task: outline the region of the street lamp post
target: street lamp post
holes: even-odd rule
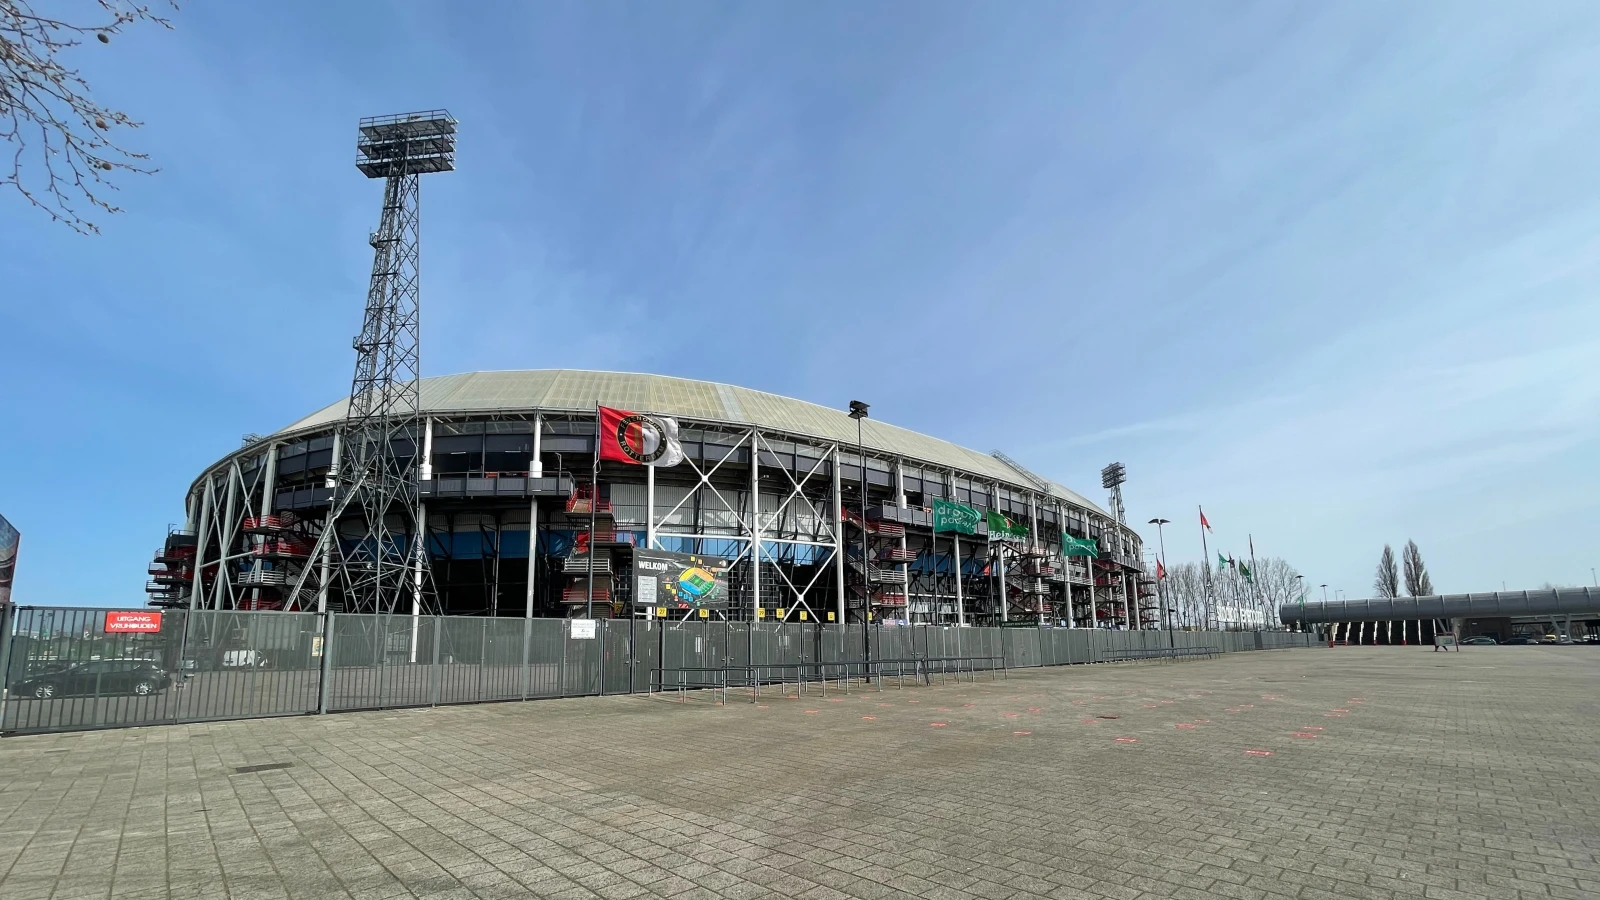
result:
[[[858,457],[860,481],[861,574],[863,589],[863,643],[865,667],[865,677],[870,681],[870,665],[871,655],[870,644],[871,588],[869,577],[867,522],[867,469],[864,451],[863,422],[868,416],[869,404],[852,399],[849,404],[849,417],[856,420],[858,425]]]
[[[1300,618],[1298,624],[1298,630],[1303,633],[1305,629],[1304,612],[1305,587],[1303,574],[1296,574],[1298,586],[1300,613]]]
[[[1157,575],[1158,591],[1162,608],[1162,617],[1166,624],[1169,635],[1169,647],[1175,648],[1175,636],[1172,625],[1169,600],[1163,584],[1165,579],[1161,576],[1165,571],[1164,532],[1162,526],[1171,522],[1162,518],[1154,518],[1148,522],[1158,526],[1158,541],[1160,548],[1160,555],[1158,559],[1158,571]]]

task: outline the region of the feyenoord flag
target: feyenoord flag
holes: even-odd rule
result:
[[[599,406],[599,459],[631,464],[664,467],[675,466],[684,460],[684,455],[678,436],[678,422],[673,418],[632,412]]]

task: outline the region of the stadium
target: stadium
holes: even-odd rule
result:
[[[187,521],[156,552],[147,585],[151,606],[180,609],[389,612],[516,617],[714,616],[737,620],[995,625],[1018,623],[1121,629],[1160,627],[1160,608],[1145,570],[1140,537],[1116,514],[996,453],[982,453],[860,415],[741,387],[655,375],[561,370],[472,372],[420,380],[419,424],[391,441],[391,457],[415,484],[416,516],[391,517],[396,541],[415,540],[405,521],[424,522],[428,585],[417,592],[421,608],[364,608],[329,575],[330,552],[361,538],[361,524],[339,519],[335,538],[322,538],[338,488],[334,470],[350,401],[338,401],[267,436],[255,436],[198,475],[185,498]],[[674,465],[597,460],[597,417],[602,406],[674,423],[683,457]],[[702,590],[725,583],[718,605],[659,607],[653,598],[636,597],[640,559],[689,554]]]

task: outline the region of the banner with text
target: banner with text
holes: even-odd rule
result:
[[[635,579],[635,605],[675,610],[726,609],[728,605],[728,562],[722,558],[635,548],[633,552],[633,575]]]
[[[933,532],[957,532],[965,534],[975,534],[978,524],[982,517],[978,510],[967,505],[935,499],[932,506]]]

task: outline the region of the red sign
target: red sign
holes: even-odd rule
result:
[[[105,616],[104,629],[105,633],[159,633],[161,629],[162,612],[126,611],[108,611]]]

